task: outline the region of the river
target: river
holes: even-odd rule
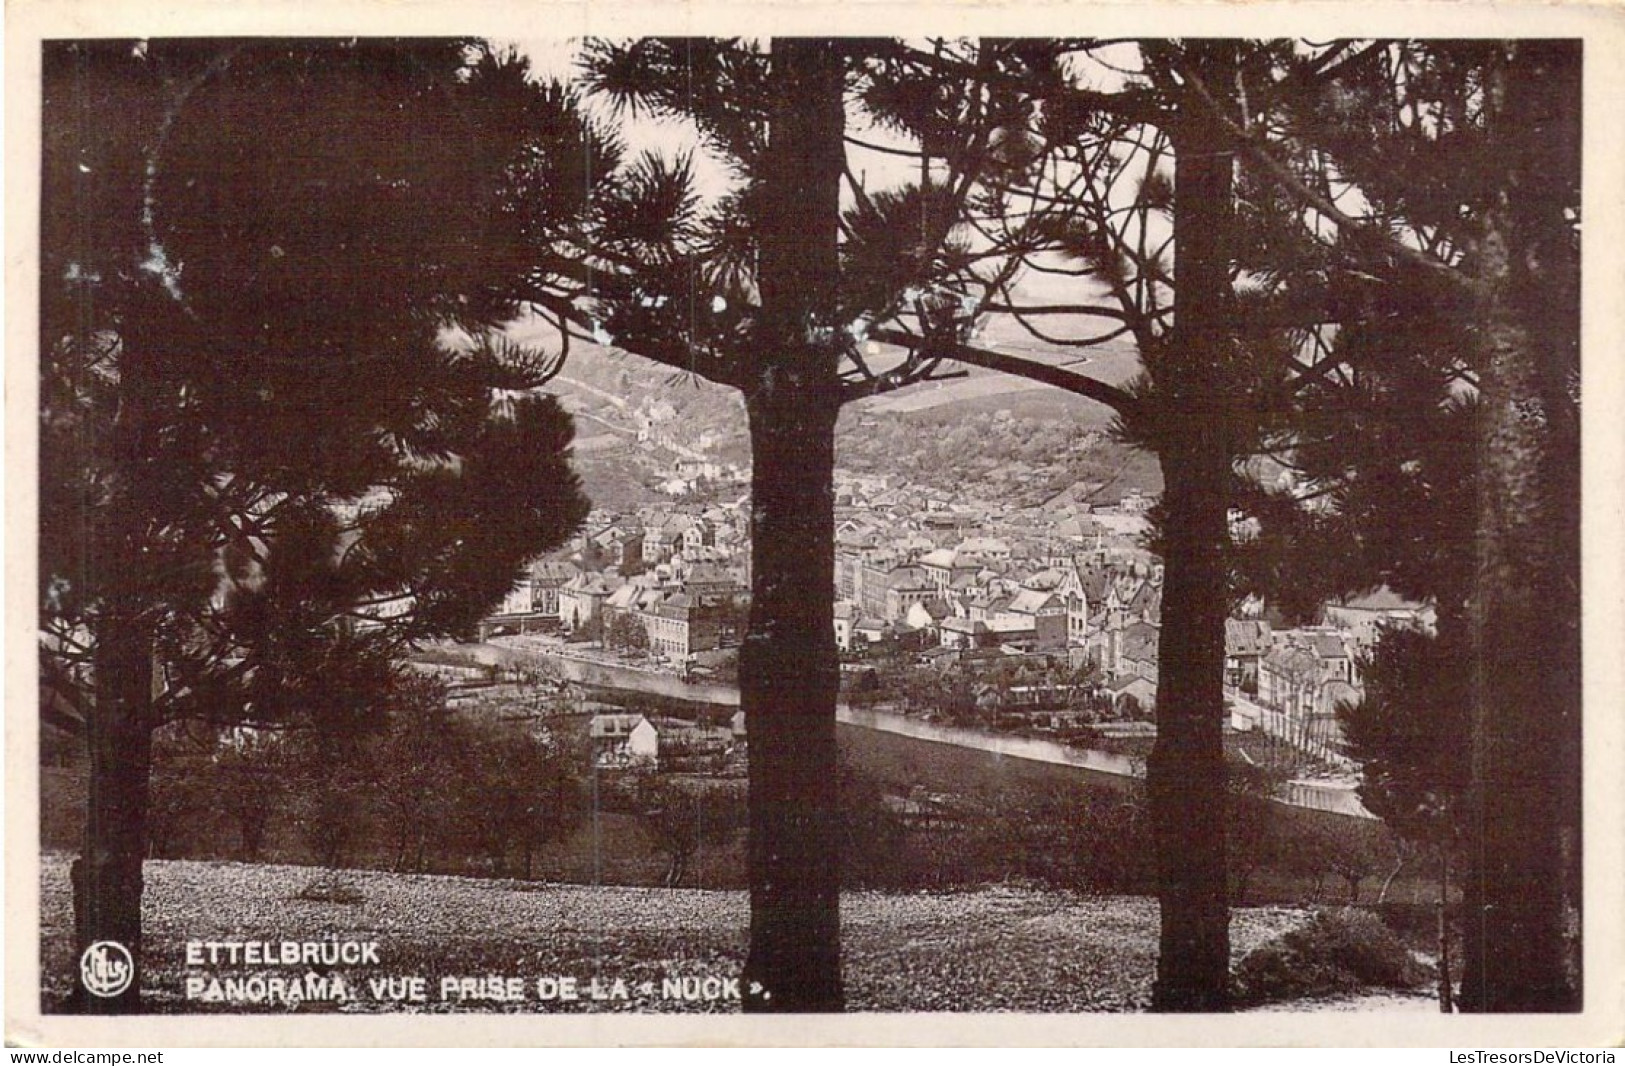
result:
[[[1133,777],[1140,772],[1136,761],[1122,755],[1077,747],[1043,738],[992,733],[929,722],[893,712],[842,705],[837,708],[837,720],[854,727],[979,750],[1004,757],[1075,767],[1081,770]],[[519,645],[472,644],[459,646],[480,663],[500,665],[528,665],[543,661],[551,663],[570,681],[611,689],[659,695],[682,700],[737,708],[740,694],[735,686],[701,682],[686,682],[668,673],[571,656],[563,648],[541,644]],[[1288,805],[1359,818],[1371,818],[1351,784],[1294,779],[1283,786],[1278,800]]]

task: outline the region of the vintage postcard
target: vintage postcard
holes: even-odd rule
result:
[[[1625,18],[1587,4],[1360,6],[368,4],[246,6],[16,3],[7,10],[6,1039],[21,1046],[785,1044],[1405,1045],[1617,1047],[1625,1035],[1621,917],[1619,428]]]

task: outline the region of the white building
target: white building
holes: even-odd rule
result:
[[[589,735],[592,741],[594,761],[601,767],[621,767],[656,763],[659,753],[659,739],[655,727],[642,714],[598,714],[589,721]]]

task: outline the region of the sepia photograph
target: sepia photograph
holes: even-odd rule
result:
[[[1621,56],[1561,21],[1504,35],[1212,32],[957,32],[855,37],[845,31],[660,36],[515,22],[511,33],[148,32],[40,33],[25,68],[38,126],[11,139],[33,254],[7,260],[13,324],[7,358],[10,492],[34,495],[8,561],[8,1039],[60,1046],[105,1014],[182,1044],[187,1024],[248,1017],[299,1043],[289,1019],[490,1016],[508,1041],[548,1043],[574,1015],[857,1015],[913,1025],[879,1041],[990,1040],[931,1017],[1104,1018],[1121,1040],[1189,1042],[1175,1016],[1264,1016],[1221,1042],[1303,1042],[1265,1019],[1391,1025],[1433,1025],[1446,1043],[1510,1015],[1613,1043],[1622,1033],[1616,881],[1619,726],[1597,726],[1587,671],[1620,650],[1587,638],[1599,541],[1582,508],[1583,390],[1593,387],[1588,211],[1619,212],[1618,189],[1597,201],[1591,126],[1616,122],[1586,86]],[[834,1039],[807,1028],[753,1030],[770,1043]]]

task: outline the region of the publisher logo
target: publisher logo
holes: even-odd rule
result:
[[[134,963],[129,951],[121,944],[115,941],[99,941],[89,946],[82,955],[80,961],[80,973],[84,988],[93,995],[106,998],[118,996],[131,985],[134,974]]]

